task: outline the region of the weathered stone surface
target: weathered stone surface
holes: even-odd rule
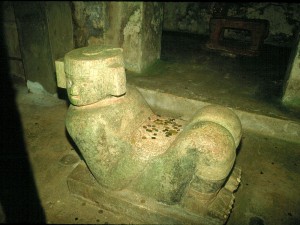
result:
[[[64,69],[64,58],[60,58],[60,59],[55,60],[56,76],[57,82],[57,86],[61,88],[66,88],[66,77]]]
[[[300,34],[299,32],[296,44],[291,55],[291,57],[293,57],[288,66],[287,72],[286,73],[286,77],[284,87],[284,92],[283,96],[282,101],[286,106],[293,108],[300,109]]]
[[[68,131],[81,151],[84,158],[91,171],[100,184],[113,190],[122,188],[126,185],[143,170],[146,163],[135,156],[130,138],[138,128],[152,113],[147,104],[139,93],[135,90],[129,87],[124,97],[111,97],[94,104],[80,107],[70,106],[66,119],[66,126]]]
[[[104,36],[104,25],[106,16],[105,13],[105,2],[101,1],[71,1],[72,11],[72,15],[74,31],[74,36],[75,48],[85,47],[91,45],[98,45],[104,43],[103,34]]]
[[[31,81],[40,83],[46,91],[52,94],[57,92],[55,72],[55,60],[64,56],[65,53],[73,49],[73,40],[71,16],[71,10],[68,2],[29,2],[13,2],[20,41],[20,46],[26,79]]]
[[[187,124],[171,145],[166,153],[160,157],[152,160],[146,168],[136,183],[134,183],[132,188],[148,196],[154,196],[158,201],[162,201],[168,204],[174,204],[180,201],[186,189],[191,188],[195,188],[203,193],[212,192],[217,192],[223,184],[225,179],[232,168],[235,158],[235,147],[233,139],[230,133],[223,127],[215,123],[206,121],[194,122]],[[218,184],[216,188],[210,189],[214,184]]]
[[[9,63],[10,74],[21,78],[24,80],[25,80],[25,74],[23,64],[21,60],[22,59],[11,59],[10,58]]]
[[[65,55],[64,61],[68,95],[72,104],[80,106],[94,103],[110,95],[115,96],[123,95],[126,91],[126,78],[122,53],[122,49],[118,48],[110,48],[103,46],[96,46],[91,48],[80,48],[70,52]]]
[[[242,133],[242,127],[240,119],[238,117],[231,109],[216,105],[209,105],[202,108],[197,112],[195,113],[197,114],[192,121],[192,122],[201,121],[210,121],[219,124],[224,127],[230,132],[234,139],[235,145],[237,148],[239,144],[241,139]]]
[[[8,59],[9,67],[9,74],[12,75],[19,77],[25,80],[25,75],[21,55],[19,43],[19,37],[18,33],[17,28],[14,11],[12,2],[8,1],[3,1],[2,4],[1,10],[2,18],[1,16],[2,22],[1,20],[2,26],[2,31],[4,40],[3,40],[7,50]]]
[[[219,2],[164,2],[164,15],[163,30],[172,31],[176,31],[192,33],[203,35],[209,35],[209,19],[215,16],[216,10],[220,10],[219,15],[222,17],[232,17],[252,19],[264,19],[270,21],[270,33],[265,42],[272,45],[279,46],[291,47],[293,43],[293,40],[297,33],[298,21],[300,21],[299,4],[295,3],[283,3],[257,2],[235,3],[227,3],[223,4]],[[225,35],[227,38],[240,39],[244,36],[232,29],[226,31]]]
[[[67,181],[70,193],[74,195],[92,202],[96,205],[117,213],[125,214],[135,219],[135,224],[190,224],[213,225],[217,225],[224,224],[224,218],[221,219],[207,215],[207,211],[203,210],[200,212],[193,213],[184,209],[178,205],[166,205],[127,189],[124,189],[120,191],[113,191],[105,189],[100,186],[84,164],[79,164],[70,174]]]
[[[163,22],[163,7],[162,3],[158,2],[144,2],[143,11],[144,15],[142,23],[142,48],[141,71],[145,70],[159,59],[160,59],[161,51],[162,24]]]
[[[109,2],[106,7],[107,21],[104,34],[104,44],[123,48],[124,52],[124,58],[125,68],[134,72],[139,73],[146,69],[160,58],[161,41],[163,10],[163,4],[158,2]]]
[[[218,106],[208,106],[196,113],[188,123],[159,115],[155,115],[139,91],[134,87],[129,85],[125,86],[125,75],[123,60],[122,49],[105,46],[91,46],[70,51],[64,58],[64,70],[66,74],[68,96],[71,103],[66,118],[66,128],[79,149],[89,169],[103,190],[119,192],[127,190],[150,199],[157,204],[176,205],[186,208],[187,212],[191,210],[200,213],[199,209],[205,209],[202,214],[218,218],[221,221],[225,221],[233,204],[232,191],[239,182],[229,181],[233,184],[230,190],[224,189],[224,185],[234,165],[236,154],[235,150],[240,140],[241,132],[240,122],[231,110]],[[187,197],[194,194],[198,198],[191,199]],[[214,202],[210,209],[206,204]],[[218,115],[224,113],[223,117]]]
[[[9,57],[11,57],[21,59],[21,56],[18,35],[16,23],[15,21],[11,21],[7,22],[4,22],[3,31],[5,35],[4,38],[5,38],[5,42],[7,45],[7,53]]]

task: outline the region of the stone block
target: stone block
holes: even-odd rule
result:
[[[89,201],[107,210],[123,214],[133,218],[139,223],[156,224],[204,224],[210,225],[219,224],[224,224],[221,220],[211,217],[188,212],[177,205],[170,206],[163,204],[141,195],[126,189],[119,191],[110,191],[100,186],[84,164],[80,163],[70,174],[67,179],[68,187],[71,194],[75,196]]]
[[[64,59],[62,58],[60,59],[59,59],[55,61],[56,73],[57,82],[57,86],[61,88],[66,88],[66,77],[64,69]]]

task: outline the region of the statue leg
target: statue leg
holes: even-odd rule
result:
[[[236,155],[236,147],[238,147],[242,133],[241,124],[239,119],[233,111],[225,107],[214,105],[209,105],[199,110],[192,119],[189,126],[194,127],[199,127],[198,136],[198,145],[197,149],[202,153],[197,165],[197,170],[186,192],[185,198],[183,200],[183,205],[188,208],[194,211],[201,211],[205,210],[209,213],[215,216],[223,219],[227,218],[233,205],[234,197],[233,192],[235,191],[239,184],[241,176],[241,170],[237,168],[233,168]]]

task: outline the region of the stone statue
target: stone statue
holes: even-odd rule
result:
[[[233,203],[233,191],[237,188],[240,181],[240,169],[234,169],[237,148],[241,138],[242,132],[240,120],[232,110],[221,106],[211,105],[199,109],[191,120],[187,122],[177,119],[155,114],[137,89],[127,84],[122,53],[122,49],[105,46],[91,46],[73,50],[65,55],[61,70],[57,64],[57,72],[58,80],[65,76],[65,82],[69,99],[71,104],[67,112],[66,123],[67,130],[79,149],[87,166],[101,187],[108,190],[117,191],[128,189],[167,205],[177,204],[186,209],[197,213],[205,211],[216,217],[227,219]]]

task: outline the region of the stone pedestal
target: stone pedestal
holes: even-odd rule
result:
[[[64,56],[68,52],[73,49],[73,36],[71,10],[69,2],[33,2],[15,2],[13,3],[19,36],[20,38],[20,47],[25,73],[26,79],[32,82],[37,82],[48,92],[53,94],[57,92],[57,88],[55,76],[55,60]]]
[[[80,163],[70,174],[67,180],[69,190],[72,195],[86,200],[107,210],[128,216],[133,218],[136,223],[155,224],[196,224],[219,225],[224,224],[226,218],[221,219],[216,217],[208,211],[203,210],[202,213],[195,213],[187,210],[178,205],[169,206],[137,193],[126,189],[119,191],[111,191],[100,186],[87,168],[84,163]],[[230,192],[236,188],[235,182],[236,178],[240,177],[240,169],[235,169],[223,190]]]
[[[105,45],[110,45],[114,47],[121,47],[124,51],[125,68],[136,73],[140,73],[150,66],[160,58],[161,48],[162,20],[163,22],[163,3],[157,2],[108,2],[106,5],[106,21],[104,35],[104,41]]]

